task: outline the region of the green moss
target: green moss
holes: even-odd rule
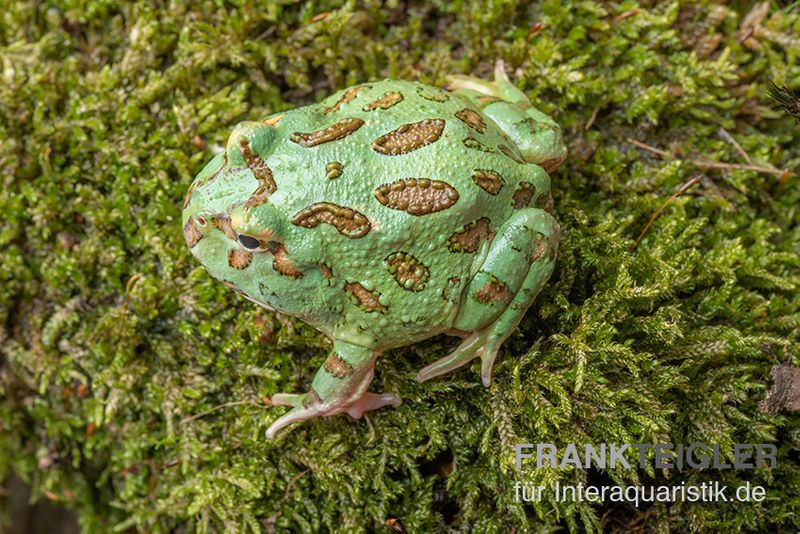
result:
[[[50,498],[77,510],[86,530],[137,529],[163,533],[183,524],[192,530],[389,530],[383,522],[396,517],[408,531],[454,528],[484,530],[645,526],[661,530],[797,530],[800,504],[799,414],[766,415],[758,409],[775,363],[800,364],[800,190],[796,175],[704,166],[704,162],[748,164],[721,129],[735,138],[757,167],[800,168],[800,124],[771,103],[762,87],[769,79],[788,89],[800,89],[800,8],[775,4],[748,30],[746,3],[575,3],[568,9],[557,2],[473,1],[232,4],[178,1],[162,6],[74,0],[57,4],[10,1],[0,13],[0,350],[0,472],[12,468],[32,484],[34,498]],[[256,308],[210,278],[189,256],[178,223],[182,197],[192,178],[236,122],[311,102],[352,83],[387,76],[441,83],[450,72],[488,76],[496,58],[504,58],[519,86],[564,126],[571,157],[552,179],[564,235],[556,274],[501,353],[490,390],[480,386],[476,366],[421,386],[414,381],[416,370],[446,353],[451,341],[439,338],[385,354],[379,362],[375,388],[399,392],[405,403],[355,422],[343,416],[309,422],[269,443],[263,432],[282,411],[266,407],[262,399],[279,390],[303,390],[325,357],[329,342],[309,327]],[[770,442],[780,446],[774,470],[657,472],[642,470],[513,469],[513,443],[698,443]],[[736,486],[746,480],[768,486],[768,499],[761,503],[633,507],[546,502],[523,506],[513,501],[513,482],[517,480],[643,483],[722,481]],[[635,246],[637,237],[659,207],[693,177],[698,183],[668,205]],[[662,156],[629,143],[628,138],[669,152]]]

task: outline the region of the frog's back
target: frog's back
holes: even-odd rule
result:
[[[430,213],[414,213],[423,224],[445,217],[452,220],[462,217],[465,224],[475,215],[488,211],[503,219],[515,208],[531,198],[530,206],[549,195],[549,179],[540,167],[524,162],[510,139],[472,103],[452,93],[417,82],[385,80],[355,86],[332,95],[322,102],[293,110],[283,115],[276,125],[280,133],[269,149],[285,165],[283,174],[279,164],[267,158],[278,182],[283,179],[294,188],[284,188],[285,198],[274,198],[293,210],[323,195],[362,201],[364,209],[377,219],[388,212],[375,204],[378,187],[419,178],[445,183],[447,192],[452,196],[451,187],[459,196],[444,207],[437,204]],[[531,196],[516,194],[521,181],[539,186]]]
[[[439,317],[444,330],[455,315],[464,286],[493,236],[515,209],[544,202],[549,196],[549,178],[542,168],[524,162],[509,138],[473,104],[453,93],[415,82],[387,80],[355,86],[335,94],[320,103],[299,108],[268,120],[277,130],[265,159],[272,171],[277,188],[269,202],[285,211],[295,239],[316,231],[326,245],[320,261],[333,267],[334,275],[343,277],[352,294],[381,296],[374,308],[382,313],[382,326],[401,325],[406,341],[415,335],[413,325],[419,325],[419,337],[430,335],[431,321]],[[349,324],[359,322],[352,316],[345,320]],[[330,224],[319,224],[320,217]]]

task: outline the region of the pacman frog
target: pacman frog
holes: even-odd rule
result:
[[[448,355],[420,370],[416,379],[423,381],[442,375],[480,357],[482,380],[488,387],[496,354],[553,272],[560,228],[550,213],[553,205],[548,174],[567,157],[559,126],[510,82],[499,61],[493,83],[465,76],[451,78],[447,90],[415,82],[388,79],[349,87],[318,103],[235,125],[224,150],[205,166],[188,189],[183,210],[184,241],[209,273],[243,296],[263,307],[304,320],[332,339],[332,350],[305,394],[275,393],[271,403],[292,407],[268,428],[268,438],[290,423],[345,412],[356,419],[369,410],[401,403],[396,394],[368,392],[379,353],[444,333],[464,338],[460,345]]]

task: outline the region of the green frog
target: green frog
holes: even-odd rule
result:
[[[256,304],[308,322],[332,339],[332,350],[305,394],[277,393],[270,401],[291,408],[268,428],[268,438],[291,423],[345,412],[356,419],[367,411],[402,402],[395,394],[368,392],[377,357],[384,351],[444,333],[464,338],[456,350],[418,371],[417,380],[426,381],[480,358],[483,384],[489,385],[495,356],[553,272],[559,238],[548,176],[567,157],[559,126],[510,82],[501,63],[497,64],[494,83],[463,76],[451,78],[446,90],[416,82],[390,79],[356,85],[334,94],[321,102],[235,126],[224,150],[204,167],[186,193],[183,210],[183,233],[189,249],[211,275]]]

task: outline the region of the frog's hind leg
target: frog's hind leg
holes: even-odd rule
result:
[[[453,352],[418,372],[417,380],[422,382],[462,366],[479,356],[482,360],[481,373],[483,382],[487,387],[491,381],[491,370],[500,347],[516,327],[539,292],[550,276],[553,270],[559,236],[559,228],[555,219],[542,209],[526,208],[518,211],[505,223],[492,243],[489,253],[480,270],[468,286],[460,312],[454,327],[458,329],[471,332]]]
[[[290,424],[320,416],[328,416],[346,412],[352,417],[358,419],[366,412],[388,405],[396,406],[401,403],[400,397],[389,393],[377,394],[366,391],[374,375],[374,367],[378,354],[366,348],[335,340],[333,349],[322,368],[318,369],[309,392],[304,394],[276,394],[271,398],[272,405],[291,406],[291,410],[273,422],[267,431],[267,438],[271,439],[280,429]]]
[[[452,76],[449,81],[448,88],[478,106],[483,113],[494,121],[513,142],[525,160],[539,165],[549,172],[556,169],[566,158],[567,151],[562,139],[561,128],[553,119],[533,106],[525,94],[513,85],[507,76],[502,60],[497,60],[495,68],[495,82],[490,82],[467,76]]]

